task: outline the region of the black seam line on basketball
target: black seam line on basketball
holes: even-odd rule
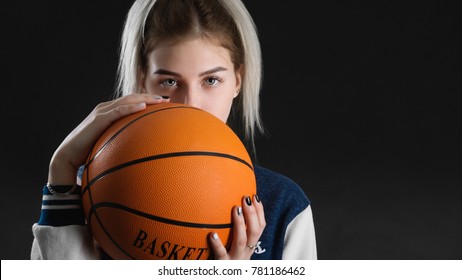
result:
[[[156,160],[166,158],[184,156],[210,156],[226,158],[237,161],[246,165],[253,171],[253,167],[249,163],[242,159],[238,157],[227,154],[215,152],[201,151],[190,151],[186,152],[179,152],[163,154],[152,156],[142,158],[127,162],[117,166],[111,168],[101,173],[93,178],[85,187],[82,191],[82,195],[97,181],[108,174],[129,166],[148,161]]]
[[[150,111],[129,122],[120,129],[103,145],[87,163],[86,166],[90,164],[93,160],[95,158],[111,143],[114,139],[128,127],[135,122],[143,118],[152,114],[166,110],[175,109],[179,109],[179,108],[183,109],[187,109],[200,110],[199,108],[184,106],[179,105],[177,106],[169,107],[165,108],[161,108],[156,110]]]
[[[109,202],[101,202],[92,206],[93,211],[95,214],[97,209],[103,207],[114,208],[131,213],[138,216],[142,217],[159,222],[172,225],[193,228],[209,228],[213,229],[232,228],[232,223],[220,224],[212,224],[196,223],[180,221],[166,218],[157,216],[150,214],[134,209],[128,207],[117,203]]]
[[[104,232],[115,246],[124,254],[128,257],[132,259],[136,259],[127,252],[117,243],[103,224],[97,213],[94,211],[93,202],[91,198],[91,193],[89,190],[89,194],[92,207],[91,208],[89,211],[88,225],[89,225],[91,229],[92,226],[91,221],[94,213],[97,220],[97,222]]]

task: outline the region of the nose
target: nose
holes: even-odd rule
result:
[[[181,94],[181,103],[191,106],[199,108],[201,108],[201,98],[200,89],[195,88],[190,86],[185,86],[184,88],[183,86],[183,91]]]

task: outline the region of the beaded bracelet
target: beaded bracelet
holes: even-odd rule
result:
[[[65,197],[63,196],[68,196],[73,193],[78,186],[78,184],[70,185],[54,185],[54,186],[49,183],[47,183],[46,186],[51,194],[55,195],[56,196]],[[70,188],[67,192],[61,193],[54,190],[53,187],[66,187]]]

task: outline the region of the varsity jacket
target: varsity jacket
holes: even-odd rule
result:
[[[254,166],[257,186],[257,193],[264,207],[266,226],[251,259],[272,260],[317,260],[317,251],[314,224],[310,201],[299,185],[285,176],[260,166]],[[101,259],[110,258],[99,247],[93,239],[89,229],[85,223],[84,215],[81,208],[80,189],[76,189],[71,195],[63,197],[52,195],[45,186],[43,192],[41,215],[40,220],[32,226],[33,240],[31,251],[31,259]],[[82,176],[80,171],[77,184]]]

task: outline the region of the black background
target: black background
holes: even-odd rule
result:
[[[262,95],[262,114],[269,136],[257,140],[257,154],[262,165],[286,175],[301,185],[312,202],[317,238],[319,259],[462,259],[461,157],[460,146],[462,138],[460,108],[462,104],[461,38],[462,14],[455,1],[403,1],[390,3],[379,1],[308,1],[245,1],[258,27],[264,60],[264,81]],[[48,163],[55,149],[69,132],[100,102],[107,101],[114,89],[120,34],[125,16],[133,1],[112,1],[103,3],[92,1],[11,1],[3,4],[2,23],[2,132],[1,259],[28,259],[32,240],[31,226],[39,219],[42,187],[47,179]]]

